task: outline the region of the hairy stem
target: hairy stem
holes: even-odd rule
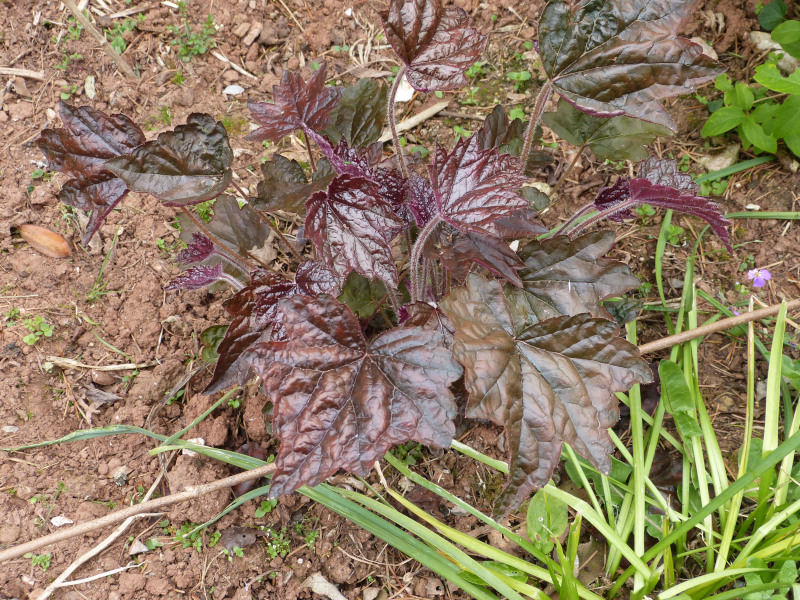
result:
[[[441,222],[441,217],[437,215],[425,226],[419,234],[411,252],[411,256],[409,268],[409,276],[411,284],[411,301],[414,302],[420,301],[420,293],[419,270],[422,250],[427,239],[433,231]]]
[[[621,202],[612,206],[593,215],[584,221],[574,225],[567,231],[564,226],[558,231],[562,231],[567,235],[572,237],[578,234],[582,231],[598,222],[637,205],[639,203],[631,199],[631,200]],[[593,203],[582,208],[580,213],[574,216],[568,223],[573,222],[578,218],[593,208]]]
[[[544,113],[545,107],[553,92],[552,82],[548,79],[539,92],[531,116],[529,123],[524,135],[524,143],[520,158],[521,162],[520,169],[523,174],[530,153],[533,139],[536,128],[539,124]]]
[[[388,98],[387,118],[392,136],[393,144],[395,149],[397,161],[404,178],[410,179],[410,173],[403,157],[402,149],[399,142],[399,138],[396,127],[394,103],[398,88],[405,74],[405,65],[397,73]]]
[[[553,235],[562,234],[568,231],[569,229],[576,221],[589,212],[594,209],[594,203],[589,203],[581,208],[564,223],[557,229]]]
[[[315,162],[312,151],[308,134],[304,132],[304,136],[305,144],[308,154],[312,173],[316,171],[316,167]]]
[[[5,550],[0,551],[0,563],[21,557],[28,552],[32,552],[49,545],[101,529],[109,525],[124,521],[128,518],[138,514],[156,512],[161,508],[200,497],[215,491],[232,487],[243,482],[261,478],[274,472],[276,467],[275,462],[222,479],[196,486],[190,486],[184,491],[138,504],[107,515],[30,541]]]
[[[551,199],[558,190],[563,184],[572,171],[583,154],[587,146],[586,142],[579,146],[575,154],[567,169],[552,189],[551,194]]]
[[[232,263],[244,273],[248,274],[252,271],[256,270],[256,266],[236,255],[220,240],[206,228],[203,222],[195,217],[185,205],[180,208],[186,216],[193,222],[196,227],[214,243],[218,251],[225,254]]]
[[[640,354],[645,354],[663,350],[682,343],[707,335],[721,331],[762,318],[776,315],[780,311],[781,303],[766,308],[724,319],[651,342],[638,346]],[[800,299],[796,299],[786,303],[787,311],[800,308]]]

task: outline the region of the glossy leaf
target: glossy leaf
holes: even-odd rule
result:
[[[487,38],[474,29],[467,27],[469,20],[467,13],[461,8],[443,8],[440,0],[389,0],[389,10],[379,12],[387,39],[401,60],[406,66],[406,77],[411,86],[420,91],[451,90],[467,85],[465,71],[477,60],[484,48]]]
[[[549,480],[559,460],[563,443],[568,443],[600,470],[607,473],[610,469],[613,446],[607,430],[619,418],[618,402],[614,392],[627,391],[632,385],[649,381],[652,376],[646,362],[639,358],[637,348],[619,337],[616,323],[584,314],[557,317],[539,322],[517,333],[511,313],[500,284],[471,273],[464,288],[456,288],[440,304],[456,328],[452,352],[465,368],[465,383],[470,395],[465,415],[470,418],[486,419],[505,427],[510,477],[497,506],[496,512],[505,514],[521,505],[533,490],[543,487]]]
[[[66,204],[91,213],[83,243],[87,244],[109,213],[125,196],[128,190],[124,182],[105,169],[105,162],[109,159],[126,154],[145,142],[145,136],[139,127],[128,117],[120,114],[107,115],[88,106],[75,108],[61,101],[59,113],[65,128],[59,129],[45,129],[37,141],[52,170],[61,171],[72,178],[64,184],[58,198]]]
[[[270,491],[271,498],[289,493],[304,485],[315,486],[342,468],[365,477],[374,465],[392,446],[411,440],[437,447],[448,447],[454,433],[455,402],[448,386],[461,375],[461,369],[441,343],[441,334],[418,327],[400,327],[384,332],[369,342],[364,339],[358,319],[332,296],[323,295],[315,299],[299,296],[281,300],[280,306],[289,341],[260,343],[248,353],[248,359],[271,393],[274,409],[273,429],[281,441]]]
[[[449,154],[437,144],[433,163],[429,168],[433,192],[427,201],[433,200],[436,206],[427,208],[438,213],[441,219],[462,230],[492,235],[498,233],[494,223],[498,218],[511,215],[517,210],[529,208],[528,202],[519,195],[519,187],[529,179],[518,172],[518,159],[506,154],[500,154],[496,148],[481,150],[478,136],[474,135],[469,138],[460,140]]]
[[[560,100],[555,112],[545,113],[543,120],[558,136],[577,146],[586,144],[600,160],[625,160],[638,161],[648,158],[647,146],[659,137],[672,135],[672,131],[666,127],[645,121],[624,116],[608,118],[596,117],[579,110],[566,101]]]
[[[731,253],[729,222],[724,216],[719,205],[711,200],[697,194],[698,188],[689,175],[679,172],[675,160],[651,158],[641,163],[639,177],[629,180],[621,178],[612,187],[601,190],[595,203],[596,207],[603,211],[609,211],[608,218],[615,220],[632,217],[631,208],[643,204],[668,209],[702,218],[722,240]]]
[[[401,308],[401,323],[407,327],[419,327],[432,330],[437,331],[442,335],[443,345],[449,349],[452,345],[454,330],[453,326],[448,316],[438,308],[432,306],[428,303],[424,302],[414,302],[416,303],[407,304]]]
[[[339,287],[333,279],[333,274],[322,265],[308,261],[299,266],[294,283],[281,275],[262,270],[253,273],[250,285],[239,291],[223,305],[233,319],[217,349],[219,356],[212,379],[203,393],[208,394],[220,391],[235,384],[243,384],[251,375],[250,365],[243,359],[243,354],[257,342],[272,339],[285,339],[286,331],[279,320],[278,301],[283,298],[300,294],[313,295],[324,293],[339,293]]]
[[[170,281],[165,289],[169,291],[181,289],[188,290],[195,290],[207,287],[218,281],[223,280],[222,264],[218,264],[211,266],[202,265],[189,268],[183,273]]]
[[[703,54],[700,46],[676,34],[696,6],[696,0],[611,0],[603,2],[592,0],[551,0],[543,11],[539,26],[540,52],[544,69],[560,95],[581,110],[597,116],[611,117],[625,115],[661,125],[675,131],[676,125],[657,100],[673,96],[689,94],[700,84],[712,79],[722,72],[719,64]]]
[[[515,309],[523,311],[523,322],[531,323],[563,315],[570,316],[588,312],[593,317],[610,318],[601,305],[601,301],[607,298],[621,295],[630,290],[638,287],[641,283],[623,263],[603,258],[615,243],[615,235],[612,231],[589,233],[572,240],[565,236],[557,236],[539,241],[533,240],[519,250],[518,254],[525,266],[518,272],[522,282],[522,290],[516,293]]]
[[[249,204],[245,204],[240,208],[236,197],[224,195],[217,199],[214,205],[214,213],[210,221],[204,227],[229,249],[245,259],[252,255],[261,258],[274,259],[273,235],[270,229],[260,218]],[[197,226],[183,214],[179,214],[179,220],[181,227],[181,239],[188,244],[193,240],[193,235],[199,233]]]
[[[502,105],[496,105],[492,112],[486,117],[482,126],[476,133],[478,144],[481,150],[497,148],[501,154],[509,154],[518,158],[521,152],[526,125],[520,118],[510,120]],[[554,160],[552,155],[542,150],[531,149],[524,171],[525,175],[532,176],[539,172],[543,166],[550,164]],[[541,127],[537,127],[535,134],[536,139],[541,139]]]
[[[462,232],[448,225],[438,227],[437,231],[429,236],[423,249],[424,254],[429,258],[441,261],[456,282],[463,282],[475,264],[483,266],[517,286],[522,286],[522,282],[516,271],[524,266],[516,254],[503,239],[474,232]]]
[[[228,187],[232,173],[230,167],[233,160],[233,153],[230,147],[226,130],[222,123],[205,114],[193,113],[187,119],[186,124],[177,126],[174,130],[161,133],[157,139],[143,144],[130,153],[106,162],[106,168],[125,181],[130,190],[152,194],[168,206],[180,206],[196,204],[216,197]]]
[[[257,187],[257,198],[252,200],[253,207],[267,212],[280,211],[295,213],[301,215],[305,213],[305,202],[315,192],[326,189],[334,177],[334,173],[323,175],[309,182],[301,165],[295,160],[291,160],[279,154],[275,154],[270,161],[261,164],[262,178]]]
[[[340,138],[344,137],[351,148],[363,148],[377,141],[383,131],[387,115],[386,110],[388,98],[388,87],[373,79],[363,78],[354,85],[344,88],[337,106],[331,114],[331,124],[325,132],[331,138],[334,143],[338,143]]]
[[[258,141],[265,140],[277,142],[287,135],[299,129],[309,129],[315,131],[323,131],[331,123],[331,114],[336,107],[342,94],[341,88],[325,86],[326,63],[322,63],[321,67],[311,77],[306,83],[299,74],[284,70],[280,84],[273,87],[273,103],[248,101],[248,106],[254,120],[261,126],[245,138]]]
[[[199,263],[209,258],[214,252],[214,244],[207,236],[198,232],[192,233],[191,242],[175,256],[175,260],[179,265],[184,266]]]
[[[396,288],[398,284],[398,277],[389,242],[404,226],[402,222],[393,212],[390,205],[382,199],[378,185],[366,179],[340,175],[332,181],[326,192],[317,192],[308,200],[305,224],[305,235],[312,240],[318,256],[344,280],[349,272],[355,271],[370,279],[379,279]]]

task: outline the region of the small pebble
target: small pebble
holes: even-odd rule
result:
[[[7,425],[2,427],[2,432],[6,434],[11,434],[16,433],[19,429],[19,427],[11,425]]]
[[[50,523],[55,527],[60,527],[64,525],[68,525],[73,523],[73,520],[65,516],[58,516],[51,518]]]
[[[233,84],[226,87],[223,91],[223,95],[232,96],[238,96],[245,92],[244,88],[237,84]]]
[[[148,552],[147,546],[138,539],[137,539],[132,542],[128,552],[131,556]]]

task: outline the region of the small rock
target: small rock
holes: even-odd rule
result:
[[[57,115],[56,115],[55,111],[51,108],[47,108],[45,112],[47,118],[49,122],[51,122],[55,120]]]
[[[68,525],[73,523],[74,521],[66,516],[60,515],[50,519],[51,524],[55,527],[60,527],[64,525]]]
[[[20,77],[16,77],[13,81],[13,90],[17,95],[29,98],[32,96],[26,85],[24,78]]]
[[[145,553],[149,551],[146,545],[138,539],[135,539],[131,545],[128,550],[129,555],[133,556],[139,554]]]
[[[117,381],[117,379],[107,372],[103,371],[91,370],[91,379],[96,385],[105,386],[114,385]]]
[[[244,38],[247,34],[250,29],[251,25],[247,23],[242,23],[236,27],[233,31],[234,35],[240,38]]]
[[[16,102],[18,103],[8,105],[8,113],[12,120],[17,121],[26,119],[34,116],[34,107],[33,103],[27,102]]]
[[[247,33],[244,37],[242,41],[243,45],[250,46],[260,36],[263,26],[261,22],[256,21],[252,23]]]
[[[132,471],[132,469],[126,465],[122,465],[115,470],[112,476],[116,485],[120,487],[124,486],[127,483],[128,477]]]
[[[86,96],[90,99],[94,99],[96,95],[95,77],[90,75],[86,77],[84,88],[84,92]]]
[[[7,434],[11,434],[16,433],[19,429],[19,427],[12,425],[7,425],[2,427],[1,432]]]
[[[291,56],[287,62],[287,68],[291,71],[293,71],[299,68],[300,64],[300,59],[296,56]]]
[[[8,121],[9,117],[7,113],[2,111],[0,111],[0,123],[3,123]]]
[[[9,544],[15,543],[21,534],[21,530],[19,526],[13,525],[4,525],[0,530],[0,544],[4,545]]]
[[[108,474],[109,470],[108,464],[104,462],[98,465],[97,471],[99,475],[104,476]]]
[[[715,171],[723,169],[736,163],[738,159],[740,146],[737,144],[726,147],[722,151],[706,156],[702,156],[697,159],[700,164],[710,171]]]
[[[770,51],[777,51],[782,52],[782,47],[772,39],[771,34],[767,32],[751,31],[749,35],[751,43],[755,46],[756,50],[761,52]],[[783,52],[783,57],[776,63],[779,69],[788,75],[797,70],[800,66],[800,61],[787,53]]]
[[[749,211],[760,211],[761,209],[760,205],[759,205],[751,203],[745,206],[745,209]]]
[[[224,81],[230,82],[234,82],[239,80],[239,73],[232,69],[228,69],[223,73],[222,77]]]
[[[232,96],[238,96],[245,92],[244,88],[237,84],[233,84],[226,87],[223,91],[223,95]]]

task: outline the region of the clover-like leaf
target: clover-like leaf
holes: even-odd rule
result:
[[[420,91],[451,90],[468,84],[465,72],[477,59],[483,51],[486,41],[486,36],[467,26],[469,21],[467,13],[461,8],[444,9],[440,0],[390,0],[388,10],[379,13],[387,39],[401,60],[406,66],[406,77],[411,86]]]
[[[579,146],[586,144],[600,160],[625,160],[638,161],[648,157],[647,146],[660,136],[671,136],[673,132],[667,127],[638,119],[622,116],[607,118],[593,116],[576,108],[568,102],[562,100],[558,102],[556,112],[544,113],[543,120],[556,134],[570,143]]]
[[[714,78],[722,72],[719,63],[704,55],[700,46],[676,34],[697,4],[695,0],[551,0],[543,11],[539,26],[539,44],[544,70],[561,96],[581,110],[597,116],[609,117],[627,115],[664,126],[674,131],[676,126],[658,99],[691,93],[698,85]]]
[[[331,124],[325,132],[336,144],[343,136],[350,148],[364,148],[377,141],[382,134],[387,115],[386,108],[388,97],[388,87],[373,79],[365,78],[360,80],[354,85],[343,88],[340,99],[331,116]]]
[[[499,275],[516,286],[521,286],[522,282],[516,271],[525,266],[505,240],[496,237],[471,231],[462,232],[448,225],[444,224],[427,238],[423,251],[428,258],[440,260],[453,278],[458,282],[463,282],[473,266],[478,264]]]
[[[275,250],[273,246],[273,234],[269,227],[263,222],[249,204],[244,204],[241,208],[236,198],[229,195],[223,195],[214,202],[214,213],[209,223],[205,224],[205,228],[230,250],[246,259],[252,255],[263,262],[269,262],[275,258]],[[183,214],[179,214],[179,221],[181,228],[181,239],[188,244],[192,241],[193,235],[200,232],[197,226]]]
[[[247,355],[257,375],[262,377],[274,403],[273,429],[281,441],[270,491],[271,498],[289,493],[304,485],[315,486],[342,468],[365,477],[374,465],[392,446],[411,440],[437,447],[448,447],[454,433],[455,402],[448,386],[461,375],[461,368],[441,344],[441,335],[435,331],[418,327],[400,327],[384,332],[369,342],[364,338],[359,321],[351,311],[331,296],[322,295],[315,299],[298,295],[282,300],[280,306],[289,341],[258,343]]]
[[[339,293],[340,289],[331,272],[319,263],[308,261],[298,267],[294,282],[281,275],[262,270],[253,273],[250,285],[239,291],[223,305],[233,319],[217,349],[219,356],[212,379],[203,393],[208,394],[222,390],[235,384],[243,384],[251,375],[250,365],[243,358],[243,354],[257,342],[270,339],[285,339],[286,332],[279,320],[278,301],[282,298],[300,294],[313,295],[324,293]]]
[[[89,241],[104,219],[126,194],[128,190],[126,185],[105,169],[106,160],[128,153],[145,142],[145,136],[139,127],[128,117],[120,114],[109,115],[87,106],[75,108],[61,101],[59,112],[64,126],[60,129],[44,129],[36,142],[45,155],[50,169],[64,173],[72,178],[63,187],[58,198],[66,204],[82,210],[92,211],[84,240],[85,245]]]
[[[499,218],[508,216],[521,209],[529,208],[528,202],[519,195],[519,188],[528,178],[519,172],[519,160],[507,154],[500,154],[496,148],[481,150],[478,136],[474,135],[469,138],[460,140],[449,154],[437,144],[433,162],[429,169],[431,181],[431,193],[422,196],[422,200],[415,200],[416,203],[433,201],[435,205],[422,208],[438,214],[441,219],[462,230],[492,235],[498,233],[493,223]]]
[[[633,384],[649,382],[652,377],[648,364],[640,358],[636,347],[619,337],[616,323],[586,314],[554,317],[540,322],[515,333],[514,322],[500,283],[471,273],[464,288],[456,288],[440,304],[456,329],[452,351],[465,370],[465,382],[469,395],[466,417],[487,419],[505,428],[510,477],[495,510],[504,515],[523,503],[531,492],[547,484],[557,465],[564,443],[568,443],[602,472],[609,472],[614,447],[607,430],[620,416],[615,392],[627,391]]]
[[[524,141],[525,123],[519,118],[510,120],[503,106],[497,104],[492,112],[486,117],[482,126],[476,133],[480,149],[484,150],[497,147],[501,154],[509,154],[516,157],[520,155]],[[553,162],[553,156],[547,152],[535,149],[530,151],[524,170],[524,175],[533,176],[544,166]],[[541,127],[536,126],[535,139],[541,139]]]
[[[599,210],[608,212],[607,218],[614,220],[633,217],[632,208],[643,204],[672,210],[701,218],[707,222],[731,252],[729,221],[724,217],[720,205],[706,197],[698,195],[698,187],[689,175],[678,171],[676,160],[650,158],[641,164],[639,176],[630,180],[621,177],[612,187],[601,189],[594,204]]]
[[[226,189],[231,179],[233,155],[224,125],[206,114],[194,113],[189,115],[186,124],[177,126],[174,130],[161,133],[156,140],[145,143],[128,154],[106,161],[106,168],[125,181],[130,190],[152,194],[168,206],[182,206],[195,204],[215,198]]]
[[[521,322],[530,323],[564,315],[571,316],[586,312],[595,317],[610,318],[600,303],[604,299],[620,295],[641,285],[640,280],[631,274],[630,269],[620,262],[602,258],[611,248],[615,241],[615,233],[607,231],[587,233],[573,240],[563,236],[531,241],[519,250],[519,255],[525,266],[518,272],[522,282],[522,290],[513,290],[515,310],[522,311]]]
[[[287,135],[299,129],[321,132],[331,123],[331,114],[336,107],[342,94],[342,89],[337,87],[325,87],[326,64],[322,64],[306,83],[299,74],[284,70],[280,84],[273,87],[273,103],[248,101],[248,106],[254,120],[261,126],[245,138],[258,141],[265,140],[277,142]]]
[[[333,180],[326,192],[316,192],[307,202],[307,211],[305,223],[305,234],[313,243],[319,257],[338,274],[342,282],[350,271],[355,271],[370,279],[380,279],[396,289],[398,282],[398,273],[393,261],[389,241],[405,226],[393,212],[391,206],[381,197],[378,185],[367,179],[340,175]]]

